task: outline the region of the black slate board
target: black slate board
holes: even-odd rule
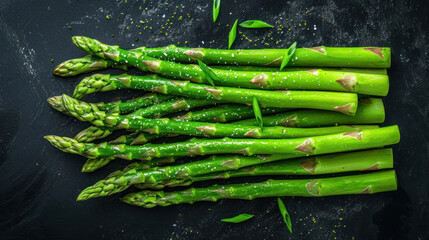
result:
[[[211,15],[212,1],[109,1],[1,0],[0,8],[0,239],[285,239],[429,239],[429,181],[427,175],[429,168],[428,153],[429,149],[428,58],[428,1],[342,1],[338,0],[318,1],[303,0],[299,1],[223,1],[218,23],[213,24]],[[402,135],[402,142],[395,146],[395,166],[399,180],[399,191],[368,196],[347,196],[319,198],[283,198],[293,220],[294,234],[289,234],[278,212],[275,199],[261,199],[250,202],[235,200],[147,209],[141,209],[120,203],[115,196],[83,202],[75,202],[76,195],[84,188],[125,163],[119,161],[94,174],[83,174],[79,171],[84,158],[60,152],[51,146],[42,137],[48,134],[71,136],[88,125],[54,111],[46,102],[46,98],[63,93],[71,93],[81,76],[65,80],[51,75],[54,66],[67,59],[86,55],[72,45],[70,37],[74,35],[86,35],[105,42],[131,48],[143,45],[151,47],[172,44],[183,46],[225,48],[230,27],[236,17],[240,20],[260,19],[276,25],[273,30],[240,29],[246,37],[239,36],[233,48],[287,47],[292,41],[298,41],[298,46],[392,46],[391,91],[385,99],[387,117],[384,125],[399,124]],[[227,224],[218,220],[240,213],[256,214],[253,219],[241,224]],[[118,100],[120,94],[108,93],[91,96],[87,101]],[[138,96],[137,92],[122,91],[123,95]],[[119,70],[108,70],[110,74]]]

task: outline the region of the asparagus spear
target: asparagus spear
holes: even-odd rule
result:
[[[167,47],[155,48],[143,48],[135,49],[137,53],[143,53],[148,56],[169,61],[190,62],[194,62],[199,59],[207,64],[244,65],[254,65],[278,67],[281,63],[286,49],[260,49],[246,50],[240,49],[236,50],[193,48],[193,49],[177,47],[173,45]],[[390,68],[390,48],[370,47],[332,47],[318,46],[320,47],[301,48],[297,48],[288,66],[301,66],[338,67],[379,68]],[[110,46],[103,44],[96,40],[80,36],[74,36],[72,39],[75,45],[83,50],[91,53],[98,52],[97,56],[115,61],[114,57],[119,50],[119,46]]]
[[[313,110],[302,110],[292,111],[264,117],[263,122],[264,126],[274,126],[297,127],[306,127],[329,126],[340,124],[376,124],[384,122],[385,116],[383,103],[381,99],[373,98],[368,98],[364,99],[360,99],[357,111],[354,116],[350,116],[343,114],[329,111]],[[254,126],[258,126],[256,119],[248,119],[246,120],[237,121],[232,124]]]
[[[254,114],[252,107],[239,104],[224,104],[214,107],[193,112],[188,112],[179,116],[171,118],[171,120],[180,121],[187,121],[210,122],[223,122],[223,123],[241,119],[253,118]],[[279,108],[261,108],[262,115],[265,116],[288,111],[291,109]]]
[[[268,180],[264,182],[256,183],[221,185],[215,185],[205,188],[192,188],[181,191],[174,192],[154,191],[144,191],[128,194],[121,199],[121,201],[130,204],[147,208],[151,208],[157,206],[168,206],[173,204],[192,203],[199,201],[210,201],[215,202],[220,199],[235,199],[252,200],[256,198],[267,197],[299,196],[308,197],[317,197],[350,194],[371,194],[388,191],[393,191],[397,189],[397,178],[394,170],[386,170],[366,174],[338,177],[311,179],[277,180]]]
[[[266,161],[256,157],[242,156],[232,156],[223,161],[219,161],[219,157],[210,158],[202,161],[154,169],[145,172],[137,170],[134,174],[140,173],[150,177],[151,180],[143,183],[133,185],[142,189],[148,188],[155,189],[160,189],[165,187],[186,186],[194,182],[205,181],[217,179],[226,179],[234,177],[260,176],[277,175],[313,175],[359,171],[366,171],[393,168],[393,158],[392,149],[388,148],[382,149],[324,155],[284,160],[279,160],[271,158]],[[128,174],[125,171],[124,175]]]
[[[394,126],[336,134],[294,139],[231,139],[227,138],[221,139],[194,139],[190,141],[165,144],[147,144],[139,146],[132,146],[120,144],[115,145],[111,145],[106,142],[100,144],[86,143],[81,143],[69,138],[50,135],[44,137],[53,145],[64,152],[78,154],[90,158],[109,157],[113,156],[129,160],[136,159],[149,160],[153,158],[176,156],[203,155],[216,154],[226,154],[230,153],[247,155],[264,154],[289,154],[295,157],[309,155],[331,153],[385,146],[399,142],[399,131],[397,125]]]
[[[62,77],[75,76],[81,74],[112,67],[124,70],[128,70],[129,65],[123,65],[109,59],[105,59],[94,56],[84,56],[86,57],[67,60],[59,65],[54,70],[53,74]],[[275,72],[279,71],[279,67],[253,66],[245,66],[223,65],[213,65],[213,68],[218,69],[241,71],[252,71]],[[325,68],[322,70],[328,71],[330,70],[346,72],[353,72],[375,74],[381,74],[386,75],[387,73],[386,69],[380,68],[371,68],[367,69],[357,68]],[[313,70],[313,68],[295,67],[288,67],[280,71],[284,72],[293,71],[304,71]],[[155,57],[167,61],[179,61],[168,56],[162,55]],[[189,58],[179,60],[183,62],[197,63],[191,59]],[[145,54],[144,49],[137,48],[129,51],[136,51]],[[153,57],[150,53],[148,56]],[[235,64],[234,62],[229,64]]]
[[[126,116],[132,119],[139,117],[152,117],[156,118],[164,115],[183,110],[187,110],[198,107],[210,105],[215,103],[217,101],[211,100],[196,99],[186,98],[176,98],[154,105],[150,106],[146,108],[142,108]],[[75,139],[81,142],[90,142],[96,139],[101,139],[106,137],[113,133],[116,130],[121,129],[117,127],[99,125],[97,126],[92,126],[85,129],[76,135]],[[92,105],[84,102],[80,102],[81,106],[73,106],[79,108],[84,106],[87,107],[97,109],[96,105]],[[145,136],[145,139],[155,139],[156,137],[151,137]],[[100,111],[95,114],[106,114],[103,110],[103,112]],[[62,97],[64,103],[64,97],[71,98],[64,94]]]
[[[266,138],[277,139],[305,137],[313,136],[326,135],[337,133],[377,128],[378,126],[369,125],[351,126],[341,126],[312,128],[290,128],[275,126],[277,127],[265,127],[263,130],[259,127],[216,123],[194,122],[186,122],[174,121],[167,118],[161,119],[149,119],[138,116],[129,117],[116,114],[108,114],[103,111],[99,111],[97,107],[75,99],[63,94],[63,101],[70,114],[80,120],[85,121],[89,121],[95,125],[105,127],[116,129],[141,130],[153,134],[176,134],[207,137],[235,137]]]
[[[95,105],[101,110],[111,113],[117,113],[124,114],[128,113],[133,112],[141,108],[150,106],[170,99],[175,98],[175,96],[158,94],[156,93],[149,93],[141,97],[130,100],[125,102],[119,101],[108,103],[101,102],[99,103],[92,103]],[[63,106],[62,96],[55,96],[48,99],[48,101],[52,107],[58,111],[68,115],[68,111]]]
[[[358,73],[352,72],[345,72],[325,71],[321,69],[317,69],[306,71],[274,72],[252,72],[232,71],[217,69],[212,69],[218,78],[214,79],[216,85],[250,88],[283,89],[327,90],[331,91],[354,92],[364,94],[383,96],[387,95],[389,82],[387,75]],[[209,83],[206,76],[200,67],[195,65],[187,65],[156,59],[137,52],[123,50],[117,46],[109,46],[92,39],[84,37],[74,37],[73,40],[76,45],[83,50],[103,58],[110,59],[122,64],[129,64],[142,70],[160,74],[171,77],[188,80],[199,83]]]
[[[126,75],[114,76],[97,74],[90,77],[84,78],[76,87],[72,96],[80,100],[83,96],[100,91],[109,91],[121,88],[125,88],[145,90],[167,94],[191,97],[226,102],[246,104],[252,104],[253,97],[257,97],[259,103],[264,107],[291,108],[309,108],[336,111],[346,114],[354,115],[357,108],[357,95],[353,93],[325,92],[315,91],[281,91],[283,92],[260,90],[246,89],[227,87],[215,87],[187,82],[188,81],[175,81],[155,76],[134,76]]]
[[[224,65],[212,65],[211,67],[215,69],[219,69],[233,71],[249,71],[253,72],[257,71],[268,72],[275,72],[282,71],[280,72],[307,71],[314,70],[314,68],[302,67],[288,67],[281,70],[278,70],[280,69],[276,67],[256,66],[246,66]],[[359,73],[376,74],[387,75],[387,71],[386,69],[376,68],[322,68],[323,71],[346,72],[354,72]]]

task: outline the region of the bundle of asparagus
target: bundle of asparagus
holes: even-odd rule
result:
[[[163,75],[146,75],[142,76],[97,74],[85,78],[76,86],[72,97],[64,94],[47,99],[54,109],[94,125],[77,134],[75,139],[50,135],[45,137],[52,145],[65,152],[77,154],[88,158],[81,172],[93,172],[117,158],[136,161],[125,168],[109,174],[106,178],[83,190],[76,200],[85,200],[121,192],[130,187],[142,189],[162,189],[166,187],[188,186],[195,182],[236,177],[303,175],[317,175],[365,171],[375,172],[340,177],[268,180],[264,182],[227,185],[215,185],[205,188],[191,188],[180,191],[144,191],[128,194],[120,198],[123,202],[147,208],[200,201],[215,201],[226,198],[251,200],[258,197],[303,196],[312,197],[345,194],[368,194],[396,190],[397,182],[394,170],[392,149],[383,147],[399,143],[398,126],[380,127],[376,125],[385,122],[383,101],[376,96],[387,96],[389,84],[386,68],[390,67],[390,49],[373,47],[342,48],[338,47],[322,47],[298,48],[282,71],[274,67],[281,65],[286,49],[230,50],[175,47],[148,48],[143,47],[127,51],[117,46],[109,46],[91,38],[77,36],[73,38],[74,45],[92,55],[66,61],[55,68],[54,75],[66,77],[112,67],[126,70],[132,66],[143,71]],[[153,92],[132,100],[107,103],[88,103],[80,100],[88,94],[115,90],[121,88],[136,89]],[[157,144],[148,142],[161,138],[173,137],[183,135],[198,137],[185,141]],[[95,144],[94,140],[102,139],[121,129],[132,132],[109,141]],[[194,160],[197,155],[212,155],[204,160]],[[185,163],[173,165],[177,159]],[[159,118],[169,114],[171,118]]]

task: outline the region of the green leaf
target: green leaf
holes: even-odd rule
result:
[[[213,86],[215,86],[213,80],[220,81],[219,77],[204,63],[202,61],[198,60],[198,64],[201,69],[205,75],[206,78],[209,83]]]
[[[247,214],[241,214],[234,217],[230,218],[221,219],[221,221],[226,222],[236,223],[240,223],[249,219],[253,217],[255,215]]]
[[[239,24],[239,26],[246,28],[270,28],[275,27],[265,22],[258,20],[248,20]]]
[[[287,65],[290,60],[296,49],[297,42],[294,42],[288,49],[287,53],[286,54],[283,58],[280,68],[281,71],[286,65]]]
[[[235,40],[236,36],[237,27],[238,19],[237,19],[234,24],[229,34],[229,38],[228,49],[230,49]]]
[[[219,14],[220,8],[220,6],[221,0],[213,0],[213,22],[216,22],[217,19]]]
[[[281,214],[290,232],[292,233],[292,224],[289,213],[288,213],[284,204],[280,197],[279,199],[278,197],[278,206]]]
[[[258,101],[256,97],[254,97],[253,100],[253,107],[254,113],[256,120],[258,123],[258,124],[263,131],[263,124],[262,115]]]

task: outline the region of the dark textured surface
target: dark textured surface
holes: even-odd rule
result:
[[[0,239],[255,239],[429,239],[429,167],[428,158],[429,144],[428,63],[428,1],[345,1],[341,0],[315,1],[223,1],[218,23],[212,24],[211,1],[152,1],[109,1],[1,0],[0,8],[0,80]],[[117,162],[94,174],[81,174],[80,169],[84,159],[55,150],[42,137],[47,134],[72,136],[88,125],[53,111],[46,102],[46,98],[63,93],[71,93],[81,76],[69,79],[63,79],[52,76],[51,71],[55,65],[69,58],[85,55],[71,44],[70,36],[85,35],[128,48],[144,45],[153,47],[170,44],[226,48],[229,29],[236,17],[240,20],[261,19],[277,26],[271,30],[243,30],[235,43],[234,48],[286,47],[293,41],[298,41],[298,46],[392,46],[391,91],[385,99],[387,115],[386,125],[399,124],[402,135],[402,142],[395,146],[395,166],[399,179],[399,191],[368,196],[345,196],[314,199],[298,198],[283,198],[292,217],[294,233],[289,234],[278,211],[275,199],[261,199],[250,202],[233,200],[149,209],[141,209],[120,203],[116,196],[76,203],[75,198],[82,189],[121,165]],[[220,223],[221,218],[230,217],[241,213],[255,214],[255,218],[240,224]],[[87,98],[93,100],[119,99],[119,93],[109,93]],[[108,21],[105,15],[112,15]]]

